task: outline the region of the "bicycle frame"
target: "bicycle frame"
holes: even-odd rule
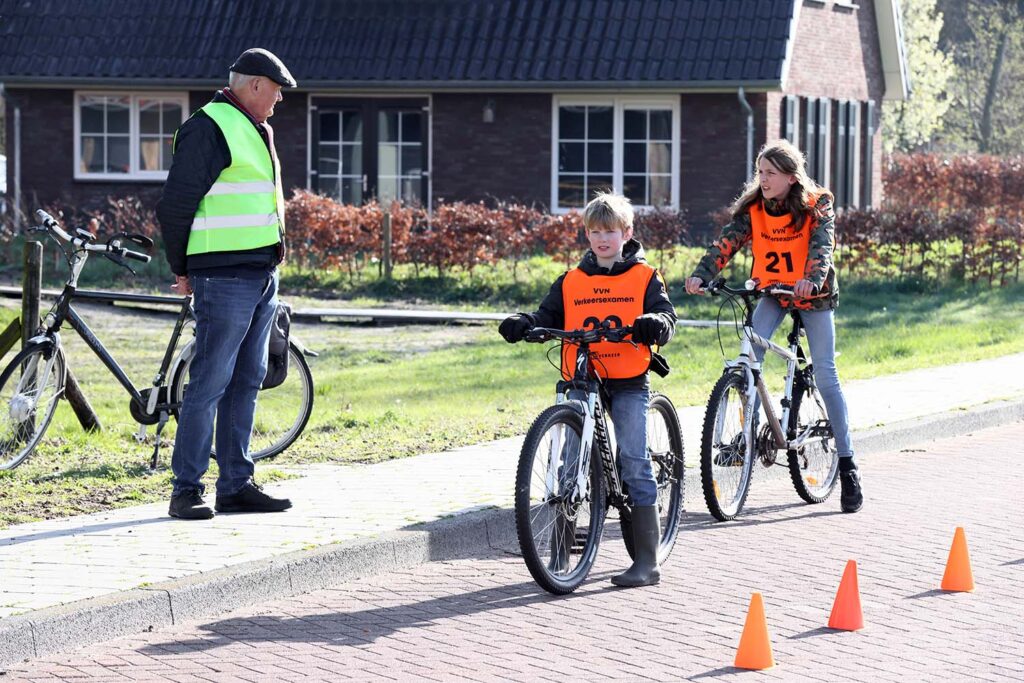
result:
[[[614,430],[608,423],[605,403],[601,396],[602,389],[599,381],[591,376],[589,369],[589,342],[580,342],[577,353],[573,380],[559,382],[556,389],[556,404],[572,404],[583,417],[583,428],[578,459],[580,466],[577,470],[572,503],[582,503],[582,492],[587,490],[590,467],[590,460],[596,438],[606,478],[610,486],[609,494],[615,504],[620,505],[624,503],[624,498],[620,475],[615,464],[614,454],[616,450]],[[551,461],[546,474],[546,484],[550,492],[556,490],[558,477],[555,461]],[[556,443],[555,447],[559,450],[561,445]]]
[[[87,253],[73,255],[71,274],[54,305],[44,318],[44,331],[32,338],[30,343],[52,340],[55,346],[61,346],[59,331],[65,322],[73,328],[140,408],[144,405],[148,414],[155,414],[158,409],[169,410],[179,407],[174,403],[158,404],[159,391],[151,391],[147,400],[103,344],[71,304],[77,289],[78,277],[87,258]],[[174,352],[184,327],[193,316],[190,298],[185,296],[160,367],[153,381],[152,387],[157,390],[168,377],[174,377],[173,372],[183,360],[183,353],[175,359]]]
[[[822,436],[810,436],[813,428],[809,427],[804,433],[788,438],[784,426],[789,424],[794,384],[799,366],[806,363],[806,357],[798,340],[804,330],[797,314],[793,313],[793,327],[787,338],[788,349],[757,334],[752,327],[752,313],[749,306],[743,327],[740,353],[735,360],[725,362],[726,368],[742,370],[747,378],[747,386],[755,386],[756,392],[749,395],[744,409],[746,415],[754,415],[758,398],[763,406],[776,450],[800,448],[808,443],[823,440]],[[781,415],[776,415],[772,400],[762,377],[762,363],[755,360],[754,346],[771,352],[785,360],[787,365],[783,394]],[[747,448],[752,450],[755,446],[752,441]]]

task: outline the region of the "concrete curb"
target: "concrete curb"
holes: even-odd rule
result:
[[[375,537],[344,542],[278,556],[96,598],[70,603],[0,620],[0,666],[62,652],[123,636],[224,613],[242,606],[317,590],[356,579],[417,565],[429,561],[472,557],[516,538],[512,511],[490,509],[467,513]]]
[[[475,511],[374,537],[319,547],[86,600],[54,607],[0,620],[0,666],[65,651],[122,636],[220,614],[242,606],[317,590],[348,581],[433,561],[472,557],[516,539],[513,512],[504,508]],[[910,446],[1024,419],[1024,398],[893,423],[854,433],[858,455],[897,451]],[[686,487],[699,486],[699,472],[689,468]],[[786,476],[785,468],[778,468],[778,476]]]

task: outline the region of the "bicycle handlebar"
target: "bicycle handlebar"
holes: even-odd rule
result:
[[[776,284],[768,286],[762,289],[757,289],[757,280],[747,280],[742,288],[733,287],[727,284],[724,279],[719,278],[700,288],[699,291],[715,295],[722,293],[744,297],[757,298],[765,294],[795,296],[793,286]],[[829,294],[820,292],[819,288],[815,287],[814,292],[811,296],[799,298],[808,299],[822,298]]]
[[[65,231],[56,220],[46,212],[40,209],[36,211],[36,216],[42,226],[36,230],[45,230],[59,240],[86,251],[98,252],[117,262],[122,258],[127,258],[146,263],[150,262],[151,256],[122,247],[119,239],[123,237],[145,248],[152,246],[152,240],[144,235],[130,234],[117,235],[104,244],[94,244],[95,235],[83,230],[76,231],[74,236]]]
[[[631,343],[625,338],[633,332],[633,326],[615,327],[602,326],[592,329],[563,330],[555,328],[534,327],[525,334],[524,341],[535,343],[540,343],[556,339],[579,343],[594,343],[603,341]]]

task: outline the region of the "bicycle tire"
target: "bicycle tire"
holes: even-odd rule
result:
[[[584,582],[596,559],[605,520],[605,484],[600,455],[596,448],[592,448],[588,481],[590,489],[577,504],[556,499],[568,483],[570,490],[575,481],[574,466],[578,462],[583,423],[583,418],[576,408],[566,403],[547,408],[536,419],[525,437],[518,464],[515,488],[515,515],[517,534],[524,561],[535,581],[548,592],[561,595],[573,592]]]
[[[64,390],[66,365],[62,349],[49,342],[32,344],[20,351],[0,374],[0,470],[11,470],[23,463],[33,451],[46,432]],[[28,394],[24,380],[33,381],[24,371],[31,366],[33,373],[41,361],[45,364],[52,354],[56,355],[47,377],[52,379],[53,393],[40,417],[38,409],[38,395],[34,401]],[[42,388],[33,388],[32,392],[44,391],[52,384],[48,380]],[[28,424],[30,432],[24,432]]]
[[[653,470],[658,487],[657,503],[660,521],[660,539],[657,562],[662,563],[669,557],[677,539],[684,511],[685,491],[685,477],[684,444],[677,412],[670,399],[665,394],[652,394],[648,415],[648,450],[651,456]],[[620,512],[620,526],[625,547],[630,558],[635,558],[630,514]]]
[[[810,423],[827,424],[828,432],[831,438],[809,444],[798,450],[792,449],[788,450],[788,465],[793,484],[799,496],[808,503],[813,504],[824,502],[834,491],[838,478],[838,453],[827,416],[813,382],[809,382],[800,375],[794,385],[794,392],[789,422],[790,433],[796,435],[801,434]]]
[[[289,362],[287,379],[280,386],[259,391],[253,423],[253,433],[250,443],[250,457],[256,461],[275,457],[292,445],[302,433],[311,415],[314,401],[314,390],[312,374],[302,352],[294,343],[289,343]],[[171,393],[178,404],[183,400],[193,355],[178,366],[173,380]],[[271,429],[262,425],[279,425],[282,414],[293,415],[287,425]],[[215,449],[211,447],[211,457],[215,457]]]
[[[709,511],[719,521],[733,520],[742,509],[749,492],[754,455],[752,446],[757,422],[756,415],[744,420],[745,401],[748,389],[745,375],[728,370],[720,377],[710,395],[706,410],[702,433],[700,464],[703,494]],[[739,408],[738,414],[726,424],[728,410],[734,406]],[[734,485],[727,488],[726,484],[732,479],[736,480]]]

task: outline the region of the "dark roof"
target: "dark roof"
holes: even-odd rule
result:
[[[0,0],[0,82],[111,83],[166,81],[171,84],[224,82],[228,66],[247,47],[265,47],[281,57],[301,86],[414,84],[435,87],[515,87],[597,85],[636,87],[778,84],[782,78],[795,1],[785,0]]]

